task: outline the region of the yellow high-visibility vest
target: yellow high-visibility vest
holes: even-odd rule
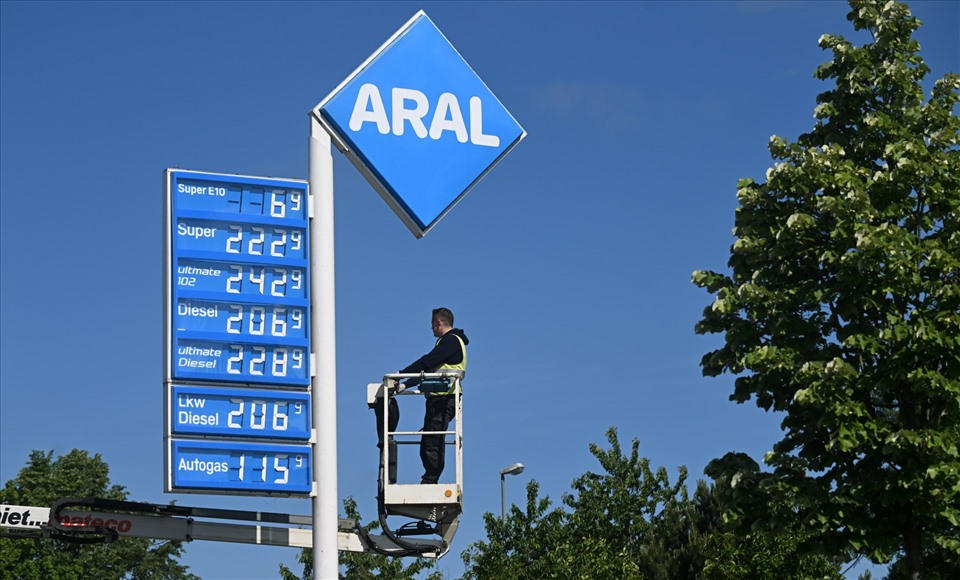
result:
[[[462,359],[460,363],[454,364],[443,364],[432,372],[453,371],[461,371],[462,375],[465,375],[467,360],[467,356],[466,347],[462,339],[458,334],[453,334],[460,344],[462,352]],[[455,382],[451,380],[451,384],[450,388],[447,392],[435,393],[428,393],[427,396],[450,395],[456,393]],[[438,344],[443,337],[439,337],[436,344]]]

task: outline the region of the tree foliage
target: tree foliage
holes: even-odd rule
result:
[[[634,439],[629,457],[623,455],[615,430],[608,431],[609,449],[605,451],[595,444],[590,444],[589,449],[598,460],[605,473],[586,473],[575,480],[572,485],[574,493],[564,495],[564,503],[571,511],[568,518],[569,532],[581,539],[588,552],[613,556],[598,559],[604,568],[591,577],[617,577],[676,578],[687,567],[666,550],[655,549],[680,540],[679,550],[686,548],[685,536],[657,537],[657,530],[665,525],[664,519],[678,512],[678,506],[688,504],[685,482],[687,475],[685,467],[680,467],[678,480],[671,485],[666,469],[661,467],[654,471],[650,468],[650,460],[639,455],[639,441]],[[670,556],[666,562],[659,556]],[[662,542],[659,547],[655,539]],[[671,570],[670,564],[677,568]]]
[[[797,550],[799,542],[795,533],[768,537],[760,532],[739,537],[723,522],[721,496],[701,481],[691,499],[685,486],[686,470],[681,468],[676,482],[671,483],[665,468],[651,469],[649,460],[638,455],[639,442],[634,439],[629,455],[623,455],[615,429],[608,430],[608,450],[592,444],[589,448],[604,470],[600,473],[587,472],[573,482],[571,493],[563,495],[564,508],[552,508],[549,498],[540,498],[537,481],[528,483],[525,511],[514,505],[505,520],[488,513],[484,515],[488,539],[474,543],[462,554],[466,567],[465,579],[474,580],[509,578],[523,579],[613,578],[663,580],[692,579],[758,578],[763,579],[840,578],[837,567],[821,557],[802,556]]]
[[[527,484],[527,499],[525,512],[513,504],[506,518],[502,519],[488,512],[483,517],[488,540],[474,543],[461,554],[466,565],[464,580],[482,580],[503,577],[517,579],[559,577],[555,575],[558,570],[562,570],[570,559],[569,535],[564,528],[564,513],[559,509],[550,509],[550,499],[539,497],[539,486],[535,480]]]
[[[436,560],[421,558],[404,559],[372,553],[361,553],[340,551],[338,556],[340,568],[339,579],[344,580],[371,580],[375,578],[390,580],[408,580],[419,577],[421,573],[427,573],[423,580],[441,580],[442,576],[437,571],[429,572],[436,567]],[[303,564],[302,574],[299,578],[286,566],[280,564],[280,575],[283,580],[313,580],[313,549],[302,549],[297,559]],[[344,499],[346,517],[360,522],[361,518],[356,502],[353,498]],[[380,526],[378,522],[374,521],[361,525],[368,533],[377,530]]]
[[[922,556],[934,553],[960,567],[960,184],[960,121],[955,114],[960,78],[952,73],[937,81],[925,102],[921,83],[929,71],[912,36],[920,24],[905,5],[893,1],[853,0],[848,18],[856,29],[870,32],[873,42],[858,47],[840,36],[822,35],[820,45],[833,59],[817,69],[816,78],[835,84],[817,97],[814,128],[793,143],[775,135],[768,144],[774,163],[763,183],[741,179],[728,275],[710,271],[695,271],[692,281],[716,296],[697,326],[698,333],[724,333],[724,346],[702,357],[704,375],[737,374],[731,399],[741,404],[753,398],[762,409],[784,412],[784,437],[763,460],[774,470],[770,475],[728,468],[727,475],[743,479],[741,519],[750,526],[801,524],[805,535],[832,554],[857,553],[883,563],[902,550],[911,577],[920,577]]]
[[[148,539],[120,538],[109,544],[77,544],[42,538],[5,538],[0,538],[0,577],[28,580],[71,580],[77,578],[129,579],[140,580],[155,578],[193,580],[198,578],[187,572],[188,567],[177,563],[183,551],[181,542],[154,542]],[[33,451],[26,465],[15,478],[7,482],[0,493],[0,504],[47,507],[64,497],[93,497],[125,501],[127,493],[124,487],[110,484],[108,467],[99,454],[91,456],[85,451],[75,449],[55,459],[52,452]]]

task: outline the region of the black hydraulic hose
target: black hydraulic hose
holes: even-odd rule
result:
[[[391,530],[386,521],[387,516],[384,501],[382,486],[378,495],[378,512],[380,524],[385,536],[397,545],[405,549],[396,551],[389,551],[388,555],[419,556],[426,552],[435,550],[433,546],[424,545],[413,542],[409,542],[401,539]],[[383,553],[380,548],[375,548],[376,551]]]
[[[435,551],[438,549],[435,545],[413,542],[401,539],[387,524],[387,517],[384,494],[384,468],[381,461],[380,475],[378,485],[378,514],[380,524],[385,536],[396,545],[400,546],[405,549],[401,551],[385,551],[373,545],[373,549],[379,553],[387,555],[420,556],[426,553]]]

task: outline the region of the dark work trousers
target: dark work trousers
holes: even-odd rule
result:
[[[392,436],[389,441],[389,464],[387,472],[389,483],[394,484],[397,480],[397,445]],[[375,405],[370,405],[375,409],[376,419],[376,425],[378,436],[378,448],[381,452],[381,468],[383,453],[382,455],[384,437],[383,428],[383,407],[382,400],[378,399]],[[388,419],[388,430],[391,432],[396,431],[399,421],[400,413],[398,404],[395,398],[391,397],[388,403],[389,407],[387,411]]]
[[[438,482],[444,468],[445,460],[445,435],[425,435],[421,437],[420,454],[425,472],[420,483],[429,484],[434,484]],[[426,403],[423,431],[447,431],[450,423],[456,415],[455,395],[426,396]]]

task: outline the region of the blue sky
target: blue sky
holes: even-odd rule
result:
[[[710,297],[689,282],[693,269],[724,269],[730,249],[738,177],[762,178],[771,161],[765,145],[773,133],[791,139],[812,128],[816,95],[830,87],[812,78],[815,67],[831,58],[816,43],[825,32],[864,42],[845,19],[849,7],[840,2],[652,2],[60,3],[0,2],[0,430],[0,481],[13,479],[33,449],[68,453],[73,447],[103,454],[115,483],[126,486],[135,501],[309,514],[307,500],[164,494],[162,447],[162,175],[165,168],[307,178],[308,112],[421,7],[527,131],[529,135],[424,238],[417,240],[342,155],[335,153],[339,494],[356,498],[366,521],[375,518],[376,440],[372,415],[364,403],[364,385],[411,362],[431,347],[430,310],[447,305],[471,340],[469,380],[465,384],[465,512],[455,544],[439,568],[455,578],[462,572],[461,552],[484,535],[481,515],[500,510],[499,469],[521,461],[527,471],[507,481],[507,502],[523,503],[525,483],[535,478],[556,504],[577,476],[600,467],[587,449],[615,425],[624,446],[638,438],[642,454],[671,472],[686,464],[694,482],[709,460],[736,449],[759,459],[779,437],[779,417],[727,401],[733,378],[702,378],[698,360],[721,340],[692,331]],[[193,542],[183,562],[204,579],[274,577],[280,561],[297,570],[296,549]],[[913,2],[910,7],[924,23],[917,36],[932,79],[960,69],[960,2]],[[401,477],[419,475],[416,457],[401,464]],[[416,425],[422,409],[405,409],[403,423]]]

